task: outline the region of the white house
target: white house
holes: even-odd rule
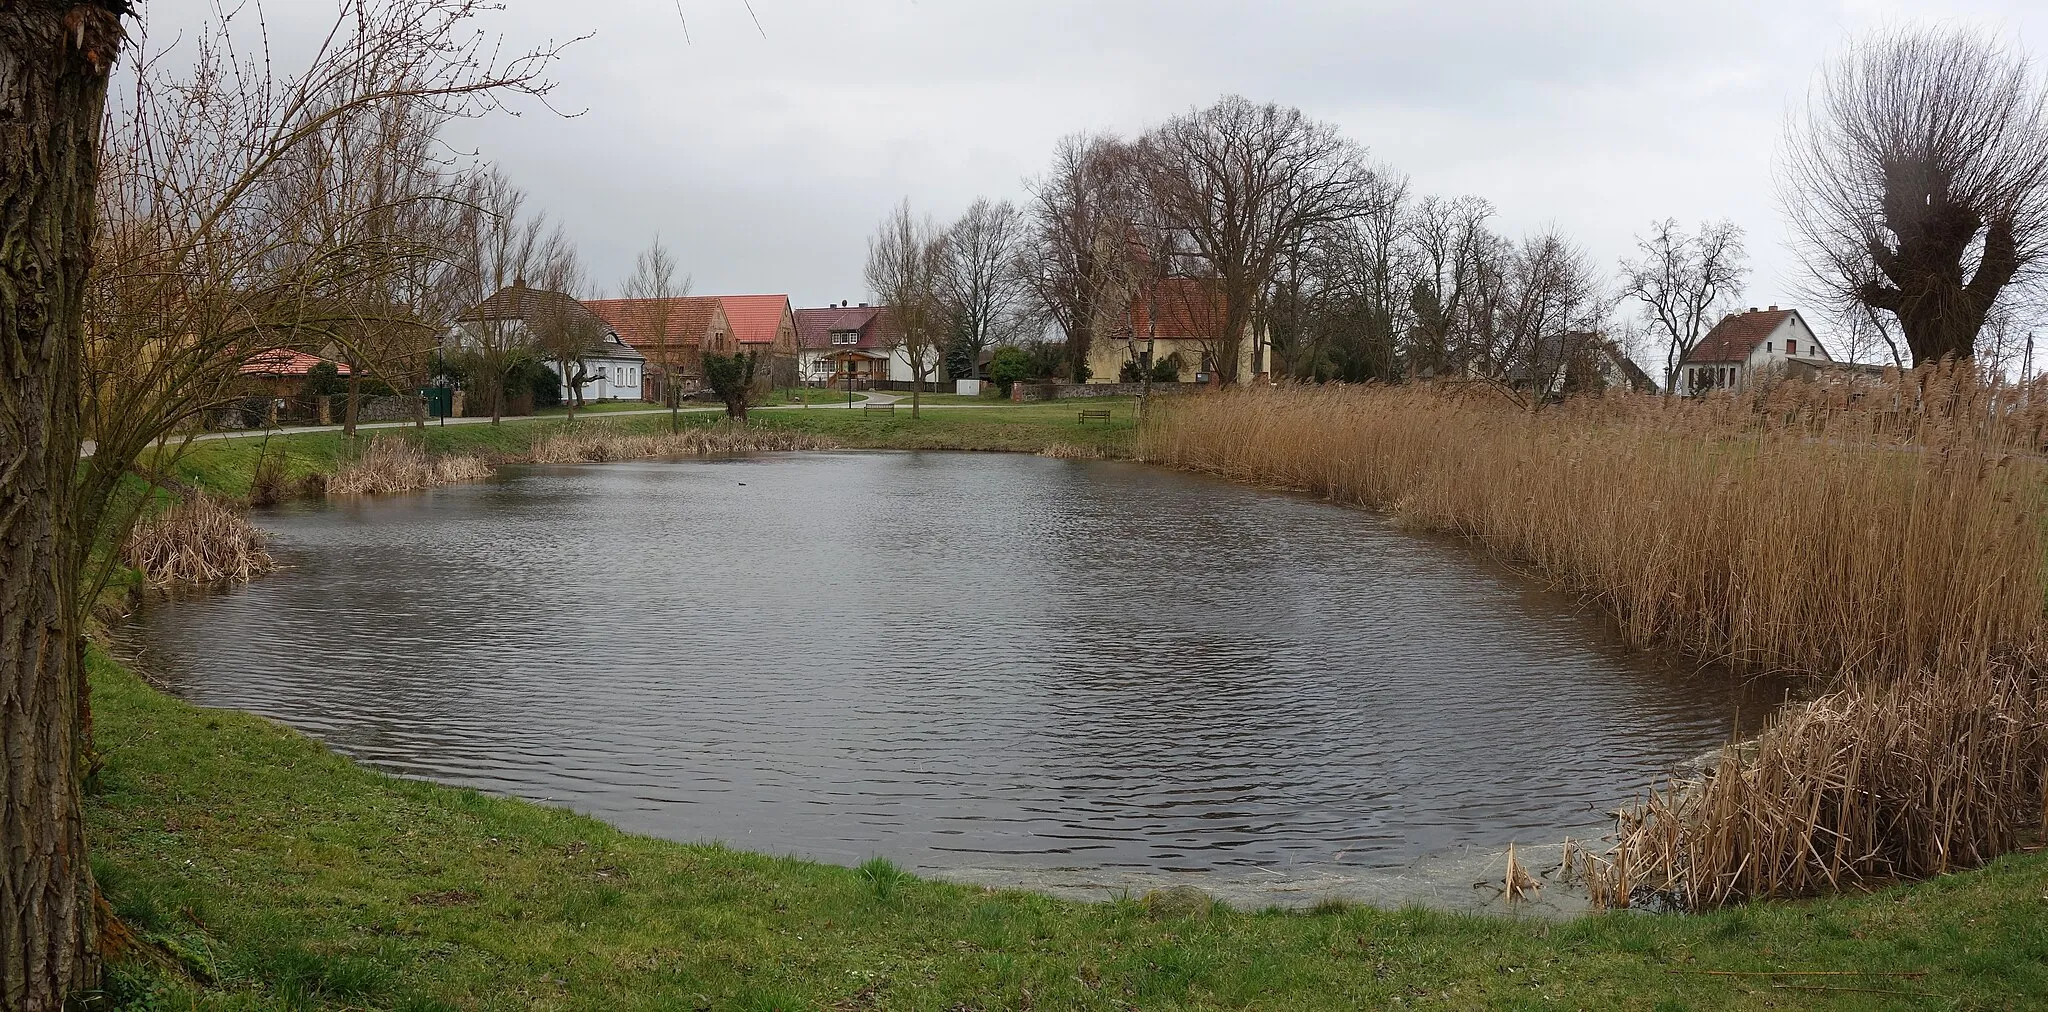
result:
[[[1696,395],[1719,389],[1742,391],[1757,382],[1781,375],[1798,366],[1822,367],[1833,363],[1832,357],[1798,311],[1774,306],[1726,316],[1680,363],[1675,381],[1678,392]]]
[[[586,401],[620,400],[641,400],[646,357],[622,341],[615,330],[605,326],[601,338],[595,341],[577,365],[586,381],[581,393]],[[562,387],[565,401],[571,396],[566,377]],[[559,363],[550,363],[550,367],[560,372]]]
[[[617,329],[568,294],[528,286],[523,280],[517,280],[457,317],[457,326],[448,339],[455,347],[476,346],[510,347],[532,343],[537,328],[546,323],[550,328],[566,324],[590,335],[587,350],[569,376],[563,376],[561,363],[549,361],[548,366],[561,378],[561,394],[566,401],[574,395],[569,380],[579,374],[584,380],[581,392],[584,400],[641,400],[646,356],[623,342]]]

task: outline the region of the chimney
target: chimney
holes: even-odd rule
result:
[[[865,302],[859,304],[859,308],[869,308],[869,304]]]
[[[1773,312],[1777,312],[1780,308],[1776,305],[1770,305],[1768,311]]]
[[[850,304],[850,300],[842,300],[841,305],[840,303],[841,308],[846,308]]]
[[[1748,313],[1756,313],[1760,310],[1756,307],[1749,307]]]
[[[523,276],[515,277],[513,284],[513,287],[519,289],[523,289],[527,287],[527,283]]]

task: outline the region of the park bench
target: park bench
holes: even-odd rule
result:
[[[1111,417],[1111,409],[1082,409],[1079,413],[1079,421],[1084,424],[1090,421],[1108,421]]]
[[[893,415],[895,412],[895,404],[892,403],[888,404],[863,404],[863,415],[867,415],[879,413]]]

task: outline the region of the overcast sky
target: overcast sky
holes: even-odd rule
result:
[[[1513,236],[1554,223],[1611,266],[1653,218],[1731,218],[1748,231],[1755,268],[1748,303],[1789,303],[1797,273],[1774,194],[1772,165],[1788,111],[1802,102],[1818,66],[1853,33],[1882,25],[1951,19],[1991,26],[2038,55],[2048,39],[2048,5],[2035,0],[1719,0],[1709,3],[1440,0],[1419,3],[1180,0],[751,0],[759,30],[742,0],[512,0],[492,20],[516,47],[592,32],[557,68],[556,105],[582,114],[566,120],[542,110],[457,124],[459,138],[501,166],[576,239],[598,283],[614,291],[657,230],[694,277],[697,294],[787,292],[801,306],[868,297],[861,278],[866,234],[898,198],[947,219],[978,195],[1018,198],[1062,134],[1088,129],[1129,133],[1230,92],[1295,106],[1339,125],[1423,193],[1483,195],[1498,208],[1497,227]],[[334,7],[325,0],[270,0],[265,14],[281,56],[327,27]],[[150,0],[143,6],[157,41],[205,17],[208,0]]]

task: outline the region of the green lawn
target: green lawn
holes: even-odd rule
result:
[[[157,1009],[1098,1009],[1599,1008],[2016,1008],[2048,1005],[2048,858],[2012,856],[1981,872],[1862,898],[1757,907],[1690,919],[1617,914],[1558,924],[1409,911],[1242,912],[1213,907],[1189,916],[1152,916],[1140,901],[1083,904],[635,837],[563,811],[374,774],[260,718],[180,704],[96,654],[91,663],[104,776],[88,806],[96,872],[122,918],[212,978],[203,985],[136,963],[117,969],[111,996],[130,1007]],[[1719,977],[1704,971],[1905,971],[1926,976]],[[1842,990],[1783,990],[1788,983]]]
[[[870,415],[860,410],[792,408],[754,411],[752,425],[809,431],[847,448],[987,450],[1037,452],[1060,445],[1112,456],[1128,454],[1133,434],[1133,405],[1125,399],[1098,403],[1114,412],[1110,422],[1081,423],[1076,407],[1059,403],[1013,405],[999,402],[994,407],[966,409],[935,406],[921,418],[911,419],[907,404],[891,415]],[[380,438],[418,439],[435,453],[472,452],[500,460],[516,460],[540,439],[573,426],[606,425],[630,432],[660,432],[670,427],[667,413],[622,417],[580,417],[573,424],[559,417],[507,418],[501,425],[474,424],[363,430],[353,443],[337,432],[289,433],[196,441],[171,469],[171,477],[181,484],[232,497],[247,495],[260,453],[282,458],[288,478],[333,472],[370,440]],[[723,411],[684,411],[679,417],[683,425],[711,425],[724,421]]]

